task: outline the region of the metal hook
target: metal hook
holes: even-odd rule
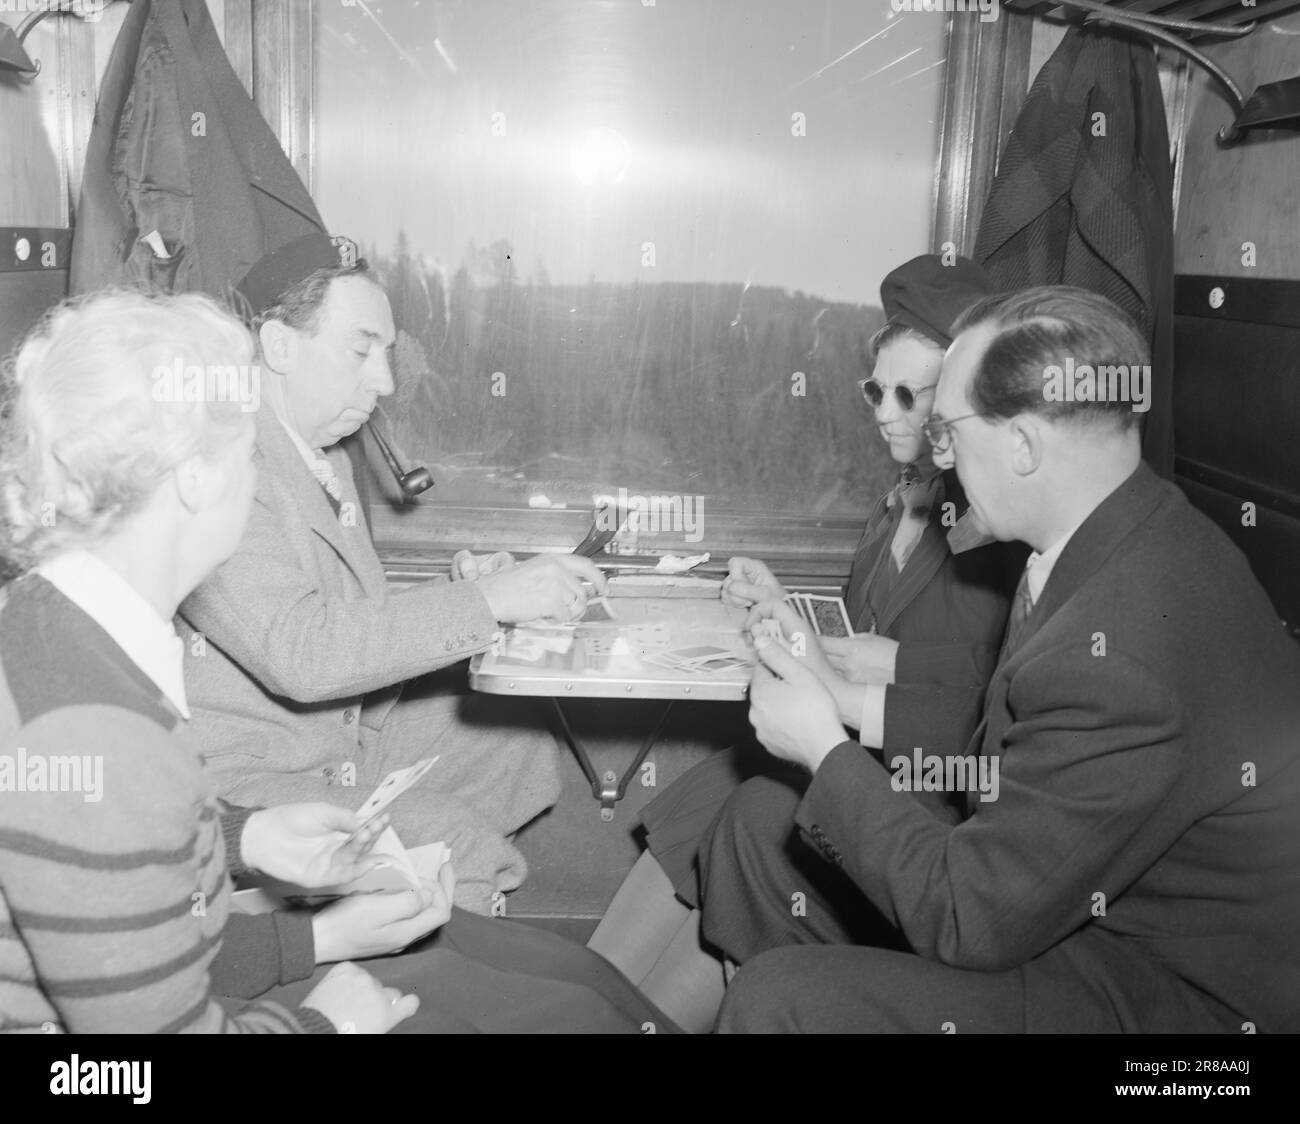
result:
[[[1227,72],[1205,54],[1172,33],[1167,28],[1197,33],[1238,37],[1248,34],[1255,26],[1254,22],[1239,26],[1228,26],[1144,15],[1140,16],[1089,0],[1058,0],[1064,5],[1083,9],[1088,13],[1083,20],[1084,24],[1107,24],[1146,36],[1185,54],[1219,81],[1227,92],[1234,114],[1234,123],[1224,126],[1217,132],[1217,141],[1222,148],[1239,142],[1243,136],[1234,124],[1245,106],[1245,99],[1240,88]]]
[[[1100,16],[1112,17],[1114,22],[1127,21],[1137,25],[1157,27],[1197,34],[1240,37],[1250,33],[1255,28],[1255,22],[1238,25],[1213,24],[1136,12],[1126,9],[1118,9],[1109,4],[1091,0],[1056,0],[1062,5],[1081,9]]]
[[[37,24],[52,14],[65,14],[74,13],[74,7],[48,7],[41,10],[33,12],[21,21],[15,32],[15,39],[20,50],[24,41]],[[30,69],[25,68],[17,72],[24,81],[30,83],[41,73],[42,65],[40,61],[26,56],[31,64]]]

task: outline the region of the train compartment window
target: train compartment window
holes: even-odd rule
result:
[[[396,390],[381,412],[401,448],[435,471],[438,503],[394,515],[375,504],[376,539],[409,543],[484,541],[495,531],[516,547],[579,539],[594,495],[610,494],[632,507],[659,499],[660,521],[643,520],[642,548],[746,549],[800,533],[800,548],[850,551],[867,501],[891,482],[893,470],[858,392],[870,336],[880,321],[877,286],[890,267],[929,249],[949,16],[847,0],[700,0],[687,6],[577,0],[479,0],[411,5],[321,5],[316,9],[313,192],[330,226],[355,238],[387,284],[399,333],[394,359]]]

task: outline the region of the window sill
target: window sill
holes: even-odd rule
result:
[[[522,557],[544,552],[569,552],[581,541],[591,526],[592,514],[588,509],[537,509],[426,501],[402,506],[379,501],[370,507],[371,529],[377,551],[391,582],[415,582],[446,573],[452,556],[461,548],[481,552],[503,549]],[[862,530],[862,520],[835,518],[721,512],[708,514],[706,533],[693,543],[680,533],[641,534],[625,553],[599,556],[599,562],[651,569],[662,553],[710,553],[711,559],[691,572],[700,576],[723,577],[730,556],[741,555],[763,559],[790,588],[838,590],[847,577]]]

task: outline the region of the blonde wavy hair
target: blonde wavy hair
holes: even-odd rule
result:
[[[64,302],[49,312],[3,364],[0,406],[0,548],[11,570],[21,571],[67,549],[96,543],[144,506],[170,471],[195,454],[212,460],[236,439],[249,420],[236,401],[177,401],[155,393],[158,368],[245,365],[253,362],[254,342],[245,326],[209,298],[198,294],[170,296],[111,290]]]

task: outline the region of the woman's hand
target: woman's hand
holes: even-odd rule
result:
[[[863,634],[847,638],[822,637],[821,642],[827,659],[836,672],[852,683],[890,685],[895,682],[895,664],[899,643],[893,639],[875,634]]]
[[[847,735],[839,720],[836,700],[814,672],[791,653],[782,643],[760,634],[754,641],[761,663],[756,668],[750,688],[750,720],[760,741],[774,756],[800,764],[814,773],[831,750],[846,739]]]
[[[335,966],[312,990],[300,1005],[311,1008],[328,1018],[341,1033],[383,1034],[414,1014],[419,1006],[419,998],[414,994],[404,995],[396,988],[386,988],[368,972],[355,964],[342,963]]]
[[[453,557],[450,569],[450,581],[465,580],[474,581],[480,578],[514,566],[516,562],[512,554],[504,551],[498,551],[489,555],[477,556],[468,550],[460,550]]]
[[[422,880],[420,889],[352,895],[342,898],[318,911],[312,918],[317,964],[387,955],[400,951],[445,924],[450,918],[455,879],[451,862],[445,862],[439,871],[436,881]]]
[[[780,582],[762,561],[744,557],[732,557],[729,562],[729,572],[722,584],[721,597],[724,603],[738,608],[748,608],[756,603],[768,600],[782,601],[786,594]]]
[[[386,813],[362,827],[362,821],[354,812],[325,803],[302,803],[282,805],[256,811],[247,819],[241,838],[241,858],[246,865],[278,879],[307,888],[336,885],[359,877],[375,866],[375,859],[367,854],[388,823]]]

